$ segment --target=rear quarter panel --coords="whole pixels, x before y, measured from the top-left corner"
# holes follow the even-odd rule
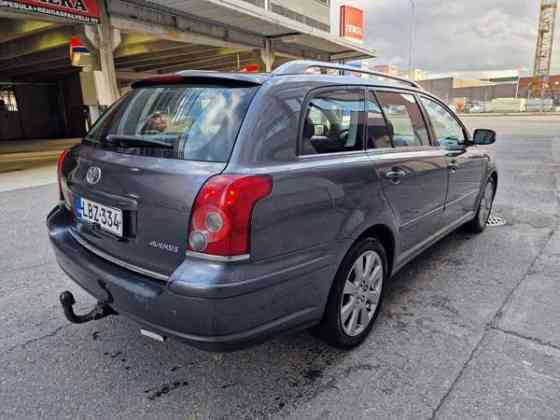
[[[273,177],[273,190],[270,196],[258,203],[254,209],[251,239],[251,255],[254,260],[272,258],[317,247],[334,256],[344,255],[353,241],[369,227],[377,223],[392,224],[390,210],[382,193],[373,164],[366,152],[301,157],[297,155],[300,118],[305,97],[310,90],[325,84],[309,82],[304,77],[285,81],[270,81],[262,87],[253,102],[243,125],[226,172],[230,173],[267,174]],[[332,258],[333,264],[338,264],[338,258]]]

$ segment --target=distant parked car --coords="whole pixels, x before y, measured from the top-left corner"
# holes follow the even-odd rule
[[[103,115],[79,145],[62,154],[58,163],[60,202],[47,217],[50,238],[60,267],[77,283],[100,302],[89,314],[76,315],[72,293],[64,292],[60,297],[66,315],[71,322],[85,322],[118,313],[137,321],[144,335],[161,340],[171,335],[203,349],[219,351],[236,349],[286,331],[308,328],[334,346],[351,348],[365,340],[379,313],[385,287],[392,276],[419,253],[462,225],[477,233],[485,229],[499,181],[494,163],[483,147],[496,141],[492,130],[477,130],[472,137],[460,119],[443,102],[410,81],[383,75],[385,82],[357,77],[309,74],[310,69],[325,68],[357,73],[355,68],[326,63],[298,61],[283,65],[271,74],[239,74],[190,71],[135,83],[132,90]]]
[[[481,105],[476,103],[472,103],[467,107],[467,111],[470,113],[479,113],[483,112],[483,109]]]

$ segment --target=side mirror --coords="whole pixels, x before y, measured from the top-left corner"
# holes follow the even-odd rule
[[[496,139],[496,135],[495,131],[487,129],[476,129],[473,136],[473,143],[476,145],[489,145],[495,143]]]

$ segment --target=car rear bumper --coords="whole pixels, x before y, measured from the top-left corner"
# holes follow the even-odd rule
[[[164,336],[176,337],[196,347],[211,351],[231,351],[259,342],[279,333],[311,326],[321,318],[336,268],[334,256],[323,250],[310,251],[304,255],[299,254],[268,262],[219,263],[187,257],[167,281],[157,280],[129,270],[96,255],[79,244],[71,233],[71,215],[64,207],[55,207],[47,219],[49,234],[59,265],[70,278],[98,300],[107,304],[117,312],[136,321],[146,329]]]

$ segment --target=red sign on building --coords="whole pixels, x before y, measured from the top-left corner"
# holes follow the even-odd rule
[[[363,42],[364,36],[364,14],[363,10],[350,6],[345,5],[340,7],[340,36],[347,39],[358,42]]]
[[[99,12],[97,0],[0,0],[0,7],[7,7],[15,10],[19,10],[24,12],[42,14],[69,19],[88,24],[99,23]]]

